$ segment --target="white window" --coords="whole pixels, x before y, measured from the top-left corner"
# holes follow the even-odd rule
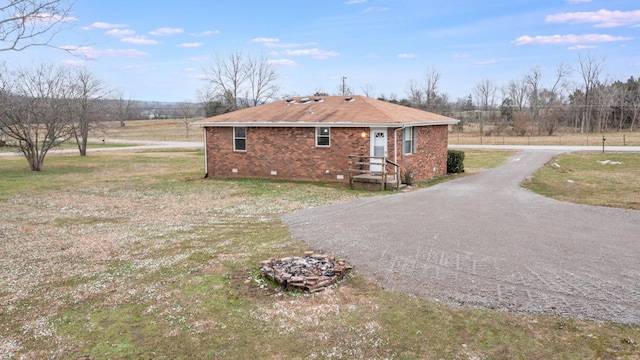
[[[402,148],[403,154],[412,154],[414,149],[413,144],[413,127],[406,127],[403,129],[402,138]]]
[[[330,128],[328,127],[317,127],[316,130],[316,146],[321,147],[326,147],[330,146]]]
[[[234,151],[246,151],[246,127],[234,127],[233,129]]]

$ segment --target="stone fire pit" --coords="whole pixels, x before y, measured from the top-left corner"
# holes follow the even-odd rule
[[[270,259],[262,261],[260,271],[263,276],[277,282],[286,290],[290,287],[292,287],[311,292],[316,292],[321,291],[340,280],[352,267],[347,265],[344,259],[336,259],[328,255],[320,254],[316,254],[312,251],[306,251],[304,257],[290,257],[278,259]]]

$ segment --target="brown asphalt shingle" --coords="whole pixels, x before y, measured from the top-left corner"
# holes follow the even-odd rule
[[[194,124],[202,127],[213,126],[316,126],[324,124],[328,126],[375,126],[430,125],[455,124],[459,120],[440,115],[384,101],[369,98],[362,96],[326,96],[322,97],[308,97],[308,102],[303,102],[303,98],[284,100],[248,108],[194,122]]]

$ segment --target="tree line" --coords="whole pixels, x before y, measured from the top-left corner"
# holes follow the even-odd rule
[[[406,97],[399,100],[395,96],[387,97],[380,95],[379,99],[385,100],[456,118],[462,120],[457,129],[461,131],[465,123],[477,123],[481,135],[504,134],[521,136],[528,135],[552,135],[559,130],[573,132],[599,132],[637,129],[640,113],[640,80],[632,76],[625,80],[614,80],[603,78],[605,60],[589,55],[579,55],[578,64],[575,68],[565,65],[558,66],[554,71],[547,73],[540,67],[531,68],[519,78],[511,80],[500,86],[490,79],[486,78],[479,81],[467,97],[451,101],[447,95],[440,92],[438,86],[442,75],[436,68],[428,68],[421,81],[411,80],[407,84]]]

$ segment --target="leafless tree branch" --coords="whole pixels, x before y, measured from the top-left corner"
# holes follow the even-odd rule
[[[73,19],[70,15],[72,3],[68,0],[10,0],[5,4],[0,6],[0,51],[21,51],[29,47],[36,46],[54,46],[50,43],[56,35],[65,28],[65,25],[70,23]]]

